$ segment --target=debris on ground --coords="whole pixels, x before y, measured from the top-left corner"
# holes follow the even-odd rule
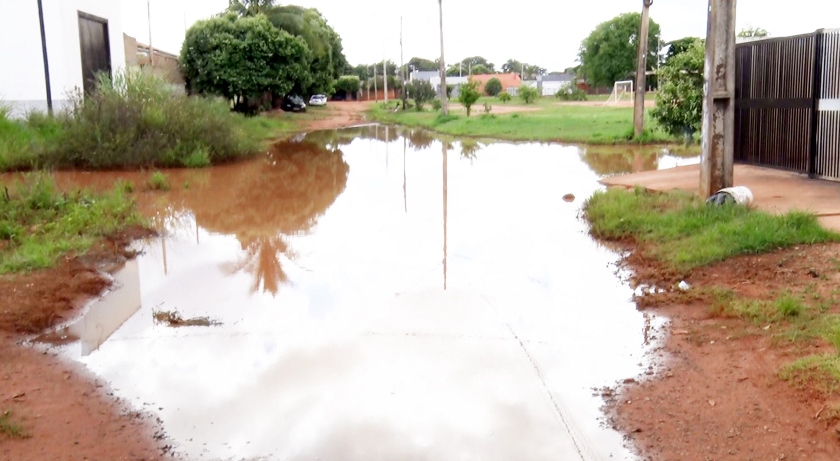
[[[156,324],[164,324],[170,327],[199,326],[217,326],[223,323],[205,316],[189,318],[184,319],[178,311],[172,310],[174,311],[153,311],[153,318]]]

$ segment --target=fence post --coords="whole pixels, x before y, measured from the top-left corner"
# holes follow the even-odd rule
[[[813,97],[812,113],[808,165],[808,173],[809,177],[813,178],[817,176],[816,163],[819,147],[818,142],[818,136],[820,116],[820,110],[819,106],[822,95],[822,77],[823,71],[822,67],[823,53],[824,30],[820,29],[815,32],[814,39],[814,55],[813,90],[812,99]]]

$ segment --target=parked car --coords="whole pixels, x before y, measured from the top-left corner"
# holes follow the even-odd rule
[[[282,110],[289,112],[306,112],[306,105],[301,97],[294,95],[285,95],[282,101],[280,106]]]
[[[327,103],[327,98],[325,95],[321,94],[312,95],[309,101],[309,105],[314,106],[325,106]]]

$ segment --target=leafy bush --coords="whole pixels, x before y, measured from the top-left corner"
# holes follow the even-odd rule
[[[38,112],[29,113],[24,120],[10,119],[10,111],[0,106],[0,171],[26,171],[38,168],[43,162],[43,153],[47,145],[51,143],[62,134],[63,126],[57,119]]]
[[[656,105],[651,111],[651,115],[670,135],[692,134],[700,129],[702,116],[705,52],[703,42],[698,40],[684,52],[676,55],[661,67],[659,75],[661,79],[659,90],[655,97]]]
[[[434,99],[432,102],[432,104],[433,110],[438,111],[442,108],[442,105],[440,99]]]
[[[506,91],[502,91],[502,92],[498,94],[498,98],[501,102],[506,103],[511,100],[511,95]]]
[[[36,157],[40,166],[67,168],[111,169],[116,168],[204,166],[256,152],[259,140],[249,136],[250,122],[240,115],[231,113],[228,104],[223,101],[174,94],[167,83],[160,78],[140,72],[122,72],[115,75],[113,79],[101,75],[97,92],[86,97],[79,93],[71,95],[69,112],[57,118],[62,126],[60,133],[44,150],[41,157]]]
[[[485,85],[484,90],[487,95],[491,96],[495,96],[502,92],[502,85],[501,81],[497,78],[494,77],[489,79]]]
[[[521,99],[527,104],[533,103],[541,94],[537,88],[526,85],[519,86],[518,94]]]
[[[155,190],[166,191],[170,189],[168,178],[165,174],[160,171],[154,171],[150,177],[147,184],[150,190]]]
[[[349,95],[356,95],[361,87],[361,83],[359,78],[353,74],[349,76],[343,76],[338,79],[335,86],[336,91],[343,91]]]
[[[556,95],[557,98],[564,101],[583,101],[587,100],[586,92],[579,88],[575,85],[573,83],[569,83],[561,88]]]
[[[465,107],[468,117],[470,116],[472,105],[482,96],[478,90],[479,82],[471,80],[467,83],[460,86],[460,92],[458,100]]]
[[[407,84],[408,95],[414,100],[417,111],[421,111],[424,104],[435,99],[436,93],[430,82],[421,80],[415,80]],[[437,104],[440,104],[439,100]]]

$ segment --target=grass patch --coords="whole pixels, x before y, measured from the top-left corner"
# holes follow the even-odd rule
[[[160,171],[154,171],[147,182],[149,189],[154,190],[166,191],[170,189],[168,178],[165,174]]]
[[[372,105],[367,118],[382,122],[429,129],[454,136],[486,137],[509,140],[576,142],[596,144],[609,144],[635,142],[646,143],[676,142],[677,140],[660,129],[651,118],[646,121],[648,128],[641,139],[632,141],[633,108],[592,105],[587,106],[559,104],[555,98],[539,98],[536,103],[525,105],[512,102],[501,106],[495,98],[481,98],[477,104],[489,104],[495,107],[523,107],[526,111],[502,114],[485,114],[467,117],[465,113],[457,109],[460,105],[452,104],[450,115],[443,117],[435,110],[395,112],[385,110],[378,105]]]
[[[117,232],[130,225],[142,224],[142,219],[135,209],[134,202],[124,193],[125,185],[116,185],[112,192],[105,194],[96,194],[86,191],[60,192],[49,175],[41,173],[26,174],[22,180],[9,187],[2,185],[3,194],[0,198],[0,274],[48,267],[54,264],[60,256],[70,252],[84,252],[100,237]]]
[[[23,426],[13,420],[11,411],[7,410],[0,415],[0,433],[11,438],[26,438],[29,436],[24,431]]]
[[[840,240],[840,236],[822,228],[813,214],[795,211],[780,215],[774,215],[740,206],[709,206],[695,196],[681,192],[655,193],[637,189],[629,193],[624,190],[613,189],[595,193],[585,204],[585,214],[591,225],[591,232],[595,237],[608,240],[634,240],[650,244],[650,254],[674,269],[684,271],[716,262],[742,254],[755,254],[799,244],[810,244]]]
[[[829,394],[834,392],[840,389],[840,355],[834,354],[826,354],[824,355],[813,355],[799,359],[785,366],[781,369],[779,374],[782,379],[789,381],[795,386],[799,388],[813,387],[824,393]]]
[[[11,120],[8,110],[0,110],[0,171],[24,171],[47,168],[114,169],[153,167],[204,167],[259,153],[263,148],[263,140],[291,130],[294,124],[279,117],[246,117],[232,112],[225,100],[188,96],[177,93],[161,78],[141,72],[117,72],[114,77],[100,76],[98,91],[86,97],[78,92],[70,94],[70,105],[68,111],[52,116],[36,112],[21,120]]]
[[[222,325],[219,321],[205,317],[184,318],[176,311],[153,311],[153,318],[156,323],[163,324],[172,327],[199,326],[213,326]]]

